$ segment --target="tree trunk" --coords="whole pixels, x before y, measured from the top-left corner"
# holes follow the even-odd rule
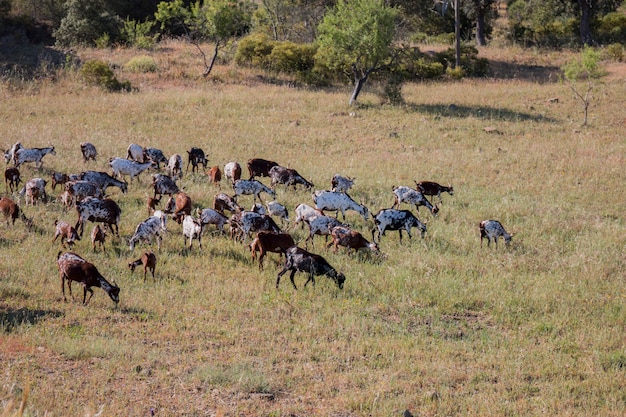
[[[203,74],[205,78],[209,75],[216,61],[218,55],[219,41],[217,41],[215,47],[214,53],[210,63],[207,67],[205,60],[205,70]]]
[[[481,9],[478,9],[476,19],[476,38],[477,46],[486,46],[485,29],[485,10]]]
[[[584,45],[591,46],[593,43],[590,26],[592,14],[592,0],[578,0],[579,5],[582,13],[580,25],[580,30],[581,40]]]
[[[360,93],[369,76],[375,69],[374,67],[368,69],[361,75],[356,67],[353,64],[352,69],[354,75],[355,85],[352,95],[350,99],[349,104],[351,107],[357,100],[358,96]]]
[[[460,33],[460,7],[459,0],[455,0],[455,5],[454,3],[455,11],[455,64],[455,68],[460,68],[461,64],[461,56]]]

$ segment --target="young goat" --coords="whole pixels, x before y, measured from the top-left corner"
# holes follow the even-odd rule
[[[71,297],[72,295],[71,283],[74,281],[81,283],[84,289],[83,300],[83,305],[87,305],[93,295],[93,291],[91,287],[99,287],[103,289],[117,305],[119,301],[119,296],[120,288],[114,282],[110,283],[104,278],[93,264],[88,262],[78,255],[72,252],[67,252],[63,253],[59,252],[57,256],[57,265],[59,269],[62,287],[63,301],[67,301],[65,294],[65,281],[68,280],[68,287]],[[91,294],[86,298],[87,292]]]
[[[89,161],[90,160],[96,161],[97,153],[96,147],[91,143],[87,142],[81,142],[80,145],[82,155],[85,163]]]
[[[7,167],[4,174],[5,178],[6,193],[13,193],[13,191],[17,189],[18,186],[21,181],[19,169],[15,167]]]
[[[94,253],[96,250],[96,244],[102,247],[103,252],[106,252],[105,243],[106,238],[107,234],[105,229],[101,228],[100,225],[95,225],[92,230],[91,234],[91,238],[92,246]]]
[[[446,187],[448,186],[443,186],[435,182],[427,181],[418,182],[414,181],[416,185],[416,189],[422,192],[424,195],[433,197],[436,196],[439,198],[440,203],[442,202],[441,193],[446,192],[451,196],[454,194],[454,190],[452,186]]]
[[[397,230],[399,233],[399,240],[402,244],[402,230],[406,231],[410,239],[412,239],[411,230],[412,227],[420,228],[422,239],[427,231],[426,225],[419,220],[410,210],[382,209],[374,217],[374,222],[375,226],[372,230],[372,238],[375,242],[375,232],[378,231],[378,241],[380,241],[380,237],[385,234],[385,230]]]
[[[61,244],[65,249],[65,243],[67,243],[69,249],[71,250],[73,245],[76,243],[74,242],[81,239],[74,227],[64,221],[57,221],[56,219],[54,223],[55,227],[55,233],[54,237],[52,241],[54,243],[60,235],[61,239]]]
[[[152,251],[148,252],[144,252],[140,258],[134,261],[128,263],[128,266],[132,273],[138,265],[143,265],[144,273],[144,283],[146,280],[147,271],[150,270],[153,278],[155,277],[155,269],[157,261],[156,257]]]
[[[0,200],[0,211],[5,217],[8,227],[9,223],[9,217],[12,221],[11,224],[14,225],[17,218],[21,218],[24,223],[29,229],[33,224],[32,219],[28,219],[24,214],[16,203],[11,199],[7,197],[2,197]]]
[[[224,170],[224,174],[227,180],[228,180],[232,183],[231,184],[240,179],[241,177],[241,167],[239,163],[235,161],[236,162],[229,162],[225,165]]]
[[[498,243],[498,238],[503,237],[506,246],[509,247],[513,234],[506,233],[506,231],[500,222],[496,220],[485,220],[480,222],[479,227],[481,242],[481,246],[482,248],[483,239],[486,238],[488,242],[488,246],[490,245],[492,238],[495,243],[496,250]]]
[[[196,172],[198,165],[202,165],[205,170],[208,163],[208,159],[206,158],[205,153],[201,148],[193,147],[187,152],[188,156],[188,163],[186,169],[188,171],[190,163],[192,166],[192,172]]]

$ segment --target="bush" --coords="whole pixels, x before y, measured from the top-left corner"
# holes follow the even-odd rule
[[[244,38],[239,42],[235,56],[235,64],[242,66],[249,66],[263,68],[269,68],[269,57],[275,46],[275,42],[269,39],[268,35],[262,34],[253,34]]]
[[[157,63],[153,57],[143,55],[131,58],[124,66],[124,70],[129,72],[136,73],[145,73],[156,72],[158,71],[158,67]]]
[[[146,20],[144,23],[134,20],[128,19],[124,22],[124,26],[121,30],[121,39],[128,45],[142,49],[152,49],[159,35],[150,36],[150,32],[156,22]]]
[[[623,13],[617,12],[607,13],[600,21],[597,31],[598,42],[606,43],[626,43],[626,15]]]
[[[107,39],[117,40],[119,34],[119,30],[122,24],[121,19],[112,11],[104,0],[70,0],[66,3],[67,15],[63,18],[59,27],[54,33],[57,43],[62,46],[93,45],[106,34]]]
[[[484,58],[478,58],[478,52],[477,48],[471,45],[461,45],[461,65],[464,75],[480,77],[487,75],[489,68],[488,60]],[[448,50],[437,53],[435,57],[435,60],[443,65],[446,70],[456,61],[456,53],[455,48],[449,48]]]
[[[616,61],[621,62],[624,60],[624,48],[622,44],[618,43],[614,43],[614,44],[609,45],[606,47],[604,55],[609,59]]]
[[[110,67],[105,62],[98,60],[92,60],[85,62],[80,71],[80,73],[84,80],[88,85],[100,87],[108,91],[131,91],[131,85],[129,81],[122,82],[118,81]]]
[[[279,72],[290,73],[296,74],[306,72],[313,69],[315,62],[314,57],[318,47],[311,44],[298,44],[286,41],[287,42],[276,43],[269,56],[269,61],[272,69]]]

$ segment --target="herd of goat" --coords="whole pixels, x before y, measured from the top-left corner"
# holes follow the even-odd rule
[[[84,171],[79,174],[52,173],[50,188],[63,187],[60,199],[68,208],[74,206],[78,216],[75,226],[63,221],[55,221],[53,243],[59,239],[62,246],[70,251],[56,255],[64,300],[66,280],[70,294],[73,280],[83,286],[83,304],[87,304],[93,294],[92,286],[102,288],[115,303],[119,302],[119,287],[105,279],[93,264],[71,251],[76,241],[81,239],[86,221],[95,223],[91,233],[92,249],[96,250],[97,244],[104,252],[107,231],[119,237],[118,225],[122,212],[118,203],[105,195],[108,187],[117,187],[125,194],[130,183],[149,168],[160,172],[163,165],[168,174],[152,174],[153,195],[146,201],[149,217],[138,224],[128,242],[131,253],[138,243],[154,244],[155,240],[159,251],[169,218],[181,224],[186,247],[192,248],[194,239],[202,249],[202,235],[207,226],[214,225],[220,233],[226,234],[225,226],[230,225],[230,237],[245,243],[251,238],[250,249],[254,260],[258,257],[259,268],[263,269],[263,260],[268,252],[279,253],[285,256],[284,266],[277,275],[276,289],[282,276],[289,271],[291,284],[297,289],[294,279],[296,271],[309,274],[305,286],[317,276],[326,275],[342,289],[346,278],[321,256],[308,251],[309,242],[314,247],[314,235],[323,235],[332,240],[326,245],[337,251],[339,246],[353,250],[366,249],[379,254],[379,241],[387,230],[398,231],[401,244],[403,229],[411,239],[411,228],[418,228],[423,238],[428,228],[409,210],[400,210],[400,204],[405,203],[419,208],[424,205],[434,217],[440,209],[426,197],[438,197],[441,203],[441,193],[454,194],[454,189],[431,181],[416,182],[416,188],[404,186],[393,187],[394,205],[371,215],[374,223],[371,241],[345,223],[346,211],[353,210],[366,220],[371,216],[368,208],[352,199],[348,193],[355,179],[335,174],[331,180],[331,189],[312,192],[314,207],[303,203],[295,208],[295,224],[306,224],[310,230],[304,248],[297,246],[292,236],[281,228],[273,218],[278,218],[282,224],[290,224],[288,208],[276,201],[275,186],[296,187],[300,185],[309,190],[314,186],[294,169],[281,166],[275,162],[257,158],[248,160],[249,179],[241,179],[242,168],[238,162],[228,162],[222,171],[219,166],[208,167],[208,160],[202,148],[193,147],[189,150],[186,170],[180,153],[167,158],[159,149],[130,144],[125,158],[113,157],[108,160],[112,175],[101,171]],[[53,147],[25,149],[19,142],[4,152],[6,194],[24,196],[26,205],[34,205],[40,200],[47,201],[46,181],[42,178],[30,178],[18,192],[21,180],[19,168],[23,163],[33,163],[40,170],[44,156],[56,154]],[[232,186],[233,194],[219,193],[215,195],[213,207],[193,212],[191,199],[176,183],[191,166],[194,173],[202,167],[210,182],[220,182],[223,176]],[[497,220],[486,220],[479,223],[480,239],[496,245],[500,236],[508,246],[512,237]],[[33,222],[27,218],[13,199],[7,196],[0,198],[0,209],[9,225],[19,218],[30,228]],[[149,270],[153,277],[157,260],[153,251],[149,250],[127,265],[133,271],[138,266],[143,266],[145,279]],[[97,150],[93,144],[84,142],[79,145],[85,162],[96,160]],[[244,210],[237,201],[241,195],[252,195],[254,204],[251,210]],[[271,180],[268,187],[255,177],[266,177]],[[262,192],[273,199],[262,204]],[[324,215],[325,211],[336,212],[336,217]],[[169,199],[158,209],[164,195]],[[344,222],[339,221],[340,212]]]

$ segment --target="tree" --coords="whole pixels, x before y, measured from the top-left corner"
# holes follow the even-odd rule
[[[486,46],[486,36],[489,29],[489,24],[495,17],[493,8],[494,0],[466,0],[462,2],[462,9],[468,18],[475,22],[476,28],[476,34],[475,32],[477,46]]]
[[[113,39],[116,38],[122,25],[122,21],[110,8],[105,0],[69,0],[66,4],[67,14],[62,20],[59,28],[54,33],[57,43],[63,46],[85,45],[94,44],[97,39],[105,35],[109,36]]]
[[[595,82],[605,74],[600,65],[600,53],[593,48],[585,46],[579,57],[573,59],[561,68],[568,83],[570,88],[574,93],[577,99],[582,103],[584,111],[584,117],[583,126],[587,126],[588,115],[588,111],[592,98],[591,93],[594,87]],[[581,89],[578,85],[582,80],[586,85],[585,89]]]
[[[247,0],[220,0],[198,1],[192,4],[187,9],[182,0],[176,0],[172,2],[159,2],[155,16],[157,22],[161,22],[161,30],[181,29],[185,34],[187,38],[198,50],[202,56],[205,68],[203,76],[208,76],[212,70],[219,52],[219,48],[225,44],[231,38],[245,34],[249,30],[254,4]],[[214,53],[209,63],[206,55],[200,44],[203,41],[209,41],[215,44]]]
[[[329,69],[343,71],[349,68],[354,78],[354,88],[349,104],[353,105],[356,101],[361,90],[372,73],[386,68],[391,64],[393,51],[392,44],[395,32],[395,19],[397,15],[396,9],[386,6],[382,0],[339,0],[335,7],[326,15],[318,27],[318,40],[319,47],[315,59],[324,62]]]

